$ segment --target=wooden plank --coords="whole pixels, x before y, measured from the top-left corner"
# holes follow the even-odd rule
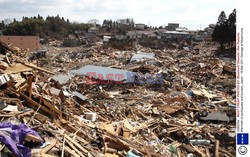
[[[86,157],[84,156],[86,155],[82,154],[82,152],[81,152],[75,147],[73,143],[71,143],[71,141],[67,139],[65,140],[68,145],[78,154],[82,157]],[[65,150],[66,150],[66,149],[65,148]]]
[[[21,92],[25,89],[27,89],[28,85],[26,82],[23,86],[19,87],[18,91]]]
[[[64,157],[65,144],[65,134],[63,138],[63,143],[62,150],[61,157]]]
[[[38,70],[43,72],[47,72],[46,73],[54,75],[54,73],[45,69],[44,69],[40,67],[38,67],[32,64],[26,63],[24,63],[25,66]]]
[[[5,100],[7,102],[15,102],[19,107],[23,107],[23,105],[20,99],[16,98],[0,97],[1,100]]]
[[[146,152],[148,157],[152,157],[149,151],[144,142],[142,142],[143,144],[144,149]]]
[[[67,146],[64,147],[66,148],[64,148],[66,152],[67,152],[73,156],[74,157],[79,157],[81,156],[76,153],[71,149]]]
[[[205,148],[206,152],[206,156],[208,157],[212,157],[211,156],[210,152],[208,148]]]
[[[215,157],[219,157],[219,140],[216,140],[215,143]]]
[[[57,141],[56,139],[52,139],[51,141],[50,139],[50,143],[52,143],[41,150],[41,153],[45,154],[46,153],[49,151],[56,145]]]
[[[0,153],[5,146],[5,144],[1,144],[0,142]]]
[[[202,157],[206,157],[206,154],[205,154],[199,149],[195,146],[192,146],[196,152],[202,156]]]
[[[109,153],[105,153],[105,155],[104,153],[105,157],[120,157],[118,155]]]
[[[52,105],[48,102],[46,100],[42,99],[43,102],[45,106],[46,106],[52,110],[59,116],[61,116],[61,114],[62,114],[60,110],[59,110],[54,106]]]
[[[65,138],[71,142],[76,146],[82,151],[85,153],[87,153],[89,152],[78,143],[67,135],[65,133]]]
[[[33,76],[28,76],[27,83],[28,84],[27,91],[29,94],[29,98],[33,97],[32,96],[32,88]]]
[[[232,154],[227,150],[222,149],[219,151],[225,154],[226,154],[231,157],[235,157],[236,156]]]
[[[31,71],[33,70],[27,66],[24,65],[20,63],[17,63],[13,65],[14,66],[8,67],[5,71],[4,69],[3,73],[8,74],[13,74],[22,72]]]
[[[30,141],[41,142],[44,141],[40,138],[31,134],[27,134],[25,137],[25,141]]]
[[[39,104],[35,101],[25,95],[26,94],[20,93],[21,97],[22,97],[30,104],[34,106],[39,107],[39,106]],[[40,107],[43,111],[44,111],[52,116],[55,116],[49,109],[43,106]]]
[[[58,157],[53,155],[47,154],[41,154],[41,157]]]

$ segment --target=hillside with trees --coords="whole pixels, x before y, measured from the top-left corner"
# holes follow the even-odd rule
[[[4,25],[3,21],[2,23],[1,21],[0,26],[2,28],[4,36],[5,35],[22,35],[26,36],[31,35],[37,35],[41,37],[41,38],[45,38],[62,39],[72,33],[73,33],[78,30],[85,31],[86,31],[93,25],[89,24],[82,23],[70,22],[67,18],[66,20],[58,15],[56,16],[48,16],[45,20],[42,16],[38,15],[36,18],[36,16],[28,18],[29,17],[23,17],[21,21],[17,21],[14,19],[12,23],[8,25]]]

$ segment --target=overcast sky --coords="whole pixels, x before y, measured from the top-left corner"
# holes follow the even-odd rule
[[[70,21],[87,22],[92,19],[98,19],[102,25],[103,19],[110,19],[114,20],[124,18],[133,18],[136,23],[144,23],[148,25],[155,26],[167,25],[167,23],[175,22],[180,23],[180,27],[186,27],[190,29],[199,29],[201,24],[202,29],[211,23],[216,23],[219,15],[222,10],[226,12],[227,17],[236,6],[235,0],[0,0],[0,20],[8,18],[16,18],[17,20],[21,20],[22,16],[36,16],[39,14],[44,17],[51,15],[59,15],[69,19]]]

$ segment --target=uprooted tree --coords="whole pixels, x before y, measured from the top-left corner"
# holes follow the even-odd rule
[[[230,48],[235,45],[236,37],[236,9],[234,9],[232,13],[229,15],[228,20],[225,13],[223,10],[220,14],[216,25],[212,34],[212,37],[213,41],[218,42],[220,45],[220,49],[223,50],[225,49],[225,44],[229,44],[227,45],[231,47]]]

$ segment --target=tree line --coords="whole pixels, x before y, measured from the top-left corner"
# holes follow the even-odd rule
[[[111,32],[113,31],[120,34],[124,34],[127,32],[125,31],[133,30],[135,26],[135,23],[132,17],[131,19],[128,18],[126,19],[122,19],[114,21],[106,19],[103,21],[102,28],[104,28],[106,32]]]
[[[78,30],[85,31],[87,31],[93,25],[84,23],[70,22],[67,18],[65,21],[64,17],[60,17],[59,15],[55,16],[47,16],[45,20],[42,16],[38,15],[39,16],[29,17],[23,17],[21,21],[18,21],[14,19],[13,22],[8,25],[5,25],[3,21],[0,24],[0,29],[2,29],[4,35],[25,35],[23,36],[30,35],[37,35],[41,37],[42,38],[47,38],[62,39],[70,34],[71,34]]]
[[[235,48],[236,36],[236,9],[234,9],[232,13],[227,17],[224,11],[221,12],[218,18],[218,22],[217,22],[213,32],[212,35],[212,40],[219,43],[220,44],[220,48],[223,52],[225,50],[225,46],[229,46],[227,47],[231,49],[234,48]]]

